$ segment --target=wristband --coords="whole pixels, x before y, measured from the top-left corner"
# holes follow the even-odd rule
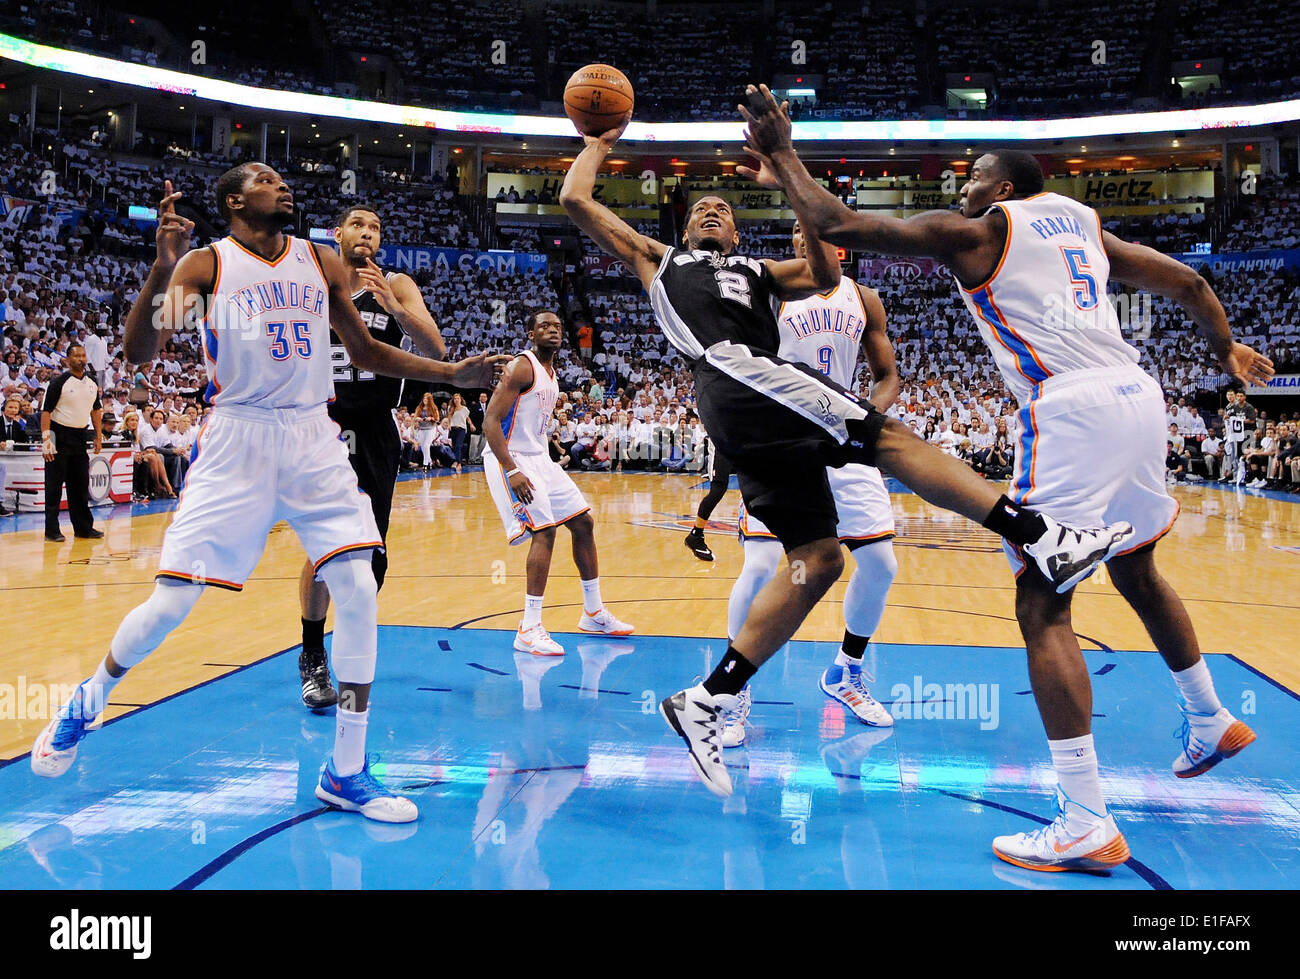
[[[505,474],[506,478],[508,479],[514,475],[520,473],[520,469],[514,468]]]

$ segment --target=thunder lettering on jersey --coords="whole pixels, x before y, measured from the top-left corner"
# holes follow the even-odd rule
[[[229,236],[211,244],[216,263],[216,275],[208,313],[203,322],[203,343],[209,381],[206,398],[216,406],[231,404],[268,408],[302,408],[325,404],[334,396],[330,378],[328,286],[316,255],[306,240],[287,236],[284,249],[275,260],[264,259]]]
[[[845,388],[852,387],[862,336],[866,326],[866,314],[856,282],[843,275],[838,285],[828,293],[818,294],[801,300],[782,303],[777,314],[780,342],[778,356],[787,361],[803,363],[822,372]]]
[[[529,350],[521,354],[530,361],[533,371],[533,381],[530,387],[521,392],[502,421],[502,430],[511,454],[541,454],[547,452],[548,430],[558,396],[557,377],[543,366],[533,351]]]
[[[962,296],[1007,383],[1022,405],[1029,403],[1039,383],[1053,375],[1092,368],[1135,365],[1140,358],[1137,350],[1124,341],[1115,312],[1106,294],[1110,265],[1102,241],[1099,214],[1071,198],[1049,192],[993,204],[1004,212],[1008,226],[1005,250],[991,277],[975,289],[961,289]]]

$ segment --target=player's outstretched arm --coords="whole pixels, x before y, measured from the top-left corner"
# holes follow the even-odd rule
[[[618,258],[639,277],[645,287],[649,288],[666,249],[665,245],[639,233],[593,197],[596,176],[600,165],[608,155],[630,120],[630,112],[618,126],[597,137],[584,136],[586,146],[572,163],[560,192],[560,202],[571,220],[604,251]]]
[[[897,400],[901,391],[901,384],[894,351],[887,335],[885,307],[875,290],[856,285],[868,318],[860,343],[861,348],[866,358],[873,382],[870,401],[882,413],[887,412]]]
[[[374,339],[366,328],[351,300],[346,271],[339,256],[332,249],[310,245],[314,249],[326,279],[330,296],[330,324],[343,343],[354,366],[389,376],[432,382],[442,381],[467,389],[491,387],[502,366],[511,359],[508,355],[490,355],[485,352],[455,363],[443,363],[410,353]]]
[[[209,249],[187,254],[194,223],[176,214],[174,204],[183,195],[173,191],[171,181],[165,181],[164,195],[158,206],[158,226],[156,232],[156,258],[135,302],[130,309],[124,325],[124,355],[131,364],[151,362],[174,331],[184,328],[183,319],[187,312],[199,309],[203,290],[212,279],[214,259]]]
[[[526,356],[519,356],[505,369],[500,383],[494,391],[485,410],[484,423],[485,440],[493,456],[504,467],[508,484],[517,497],[526,505],[532,502],[533,487],[528,477],[521,472],[516,472],[517,466],[509,450],[504,427],[505,419],[521,393],[532,386],[534,378],[531,362]]]
[[[1245,345],[1234,341],[1224,309],[1207,281],[1190,267],[1149,247],[1125,241],[1108,232],[1103,232],[1103,244],[1110,262],[1110,275],[1117,280],[1169,298],[1183,306],[1209,342],[1211,350],[1225,371],[1244,384],[1266,385],[1274,372],[1272,360]]]
[[[933,258],[950,263],[962,253],[979,249],[990,231],[981,221],[971,221],[952,211],[931,211],[906,220],[853,211],[813,179],[795,152],[792,142],[792,127],[787,104],[778,105],[765,84],[756,90],[750,85],[747,94],[760,95],[766,110],[756,115],[743,105],[737,107],[748,124],[746,151],[779,181],[806,234],[810,231],[834,245],[889,254]],[[751,175],[757,173],[750,168],[743,168]]]

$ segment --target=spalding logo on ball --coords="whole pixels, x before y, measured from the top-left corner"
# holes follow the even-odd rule
[[[617,126],[622,117],[633,109],[634,93],[626,76],[616,68],[603,64],[590,64],[576,71],[567,82],[564,92],[564,105],[566,113],[579,132],[588,136],[597,136]]]

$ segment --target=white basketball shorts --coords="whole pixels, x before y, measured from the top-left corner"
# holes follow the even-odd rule
[[[1135,528],[1132,545],[1120,554],[1125,554],[1158,540],[1172,527],[1179,505],[1167,492],[1165,466],[1167,433],[1163,392],[1155,380],[1136,366],[1089,369],[1056,375],[1037,385],[1029,403],[1021,407],[1012,485],[1007,493],[1012,500],[1044,512],[1062,524],[1079,528],[1097,527],[1116,521],[1126,521]],[[1026,567],[1015,546],[1003,542],[1010,564],[1017,577]]]
[[[533,487],[533,501],[526,506],[512,493],[505,475],[505,469],[492,453],[485,447],[483,458],[484,470],[491,496],[501,517],[509,543],[513,545],[520,543],[534,531],[556,526],[590,510],[589,505],[568,473],[552,460],[547,453],[530,454],[511,452],[517,468],[528,477]]]
[[[896,535],[891,501],[879,468],[852,463],[843,467],[826,469],[838,516],[837,531],[839,541],[846,544],[867,543],[890,539]],[[741,542],[750,539],[776,539],[764,524],[748,512],[742,500],[738,515],[738,529]]]
[[[279,520],[288,520],[317,570],[327,561],[343,553],[383,547],[368,497],[360,491],[339,426],[329,418],[325,405],[308,409],[263,409],[237,405],[219,405],[203,424],[174,519],[165,534],[157,577],[191,581],[240,591],[263,553],[269,531]]]

